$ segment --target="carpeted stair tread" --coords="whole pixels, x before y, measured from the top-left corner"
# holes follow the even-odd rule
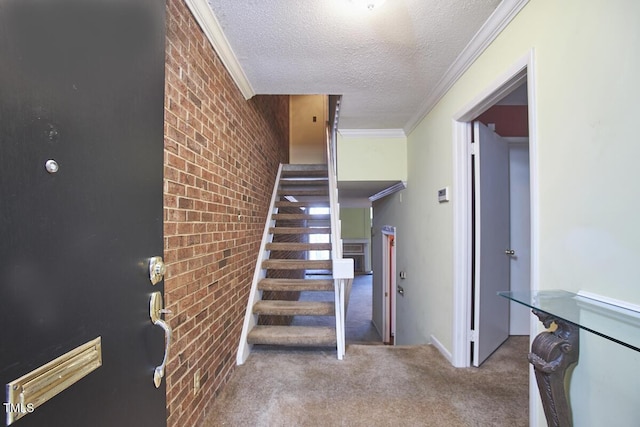
[[[272,227],[269,229],[269,233],[274,234],[331,234],[331,227]]]
[[[329,207],[329,199],[324,200],[304,201],[289,201],[283,200],[275,202],[275,207],[281,208],[282,207],[296,207],[300,208],[317,207]]]
[[[308,243],[286,242],[274,242],[266,244],[266,249],[272,251],[312,251],[331,250],[331,243]]]
[[[329,191],[327,187],[285,187],[278,190],[278,195],[283,196],[325,196],[329,194]]]
[[[334,281],[331,279],[291,279],[271,278],[261,279],[258,285],[259,290],[280,291],[334,291]]]
[[[284,199],[290,200],[294,203],[300,202],[304,203],[304,206],[313,207],[329,207],[329,195],[317,195],[313,196],[295,195],[287,195],[283,196],[280,196]],[[281,206],[276,203],[277,208]],[[291,207],[292,205],[288,206]]]
[[[290,186],[288,185],[296,186],[300,185],[321,186],[328,186],[328,178],[324,177],[313,178],[303,177],[301,178],[291,177],[289,178],[282,178],[280,181],[280,185]]]
[[[336,333],[335,328],[331,327],[288,326],[256,326],[248,333],[248,343],[253,344],[282,345],[289,346],[336,346]]]
[[[328,270],[332,269],[332,260],[308,260],[286,259],[269,259],[263,261],[261,268],[275,270],[304,270],[309,269]]]
[[[289,163],[287,164],[283,164],[283,171],[298,171],[296,172],[305,171],[313,171],[322,170],[327,171],[327,164],[315,164],[303,163],[299,164],[295,163]]]
[[[330,214],[283,214],[279,213],[274,215],[273,213],[272,218],[276,220],[305,220],[318,221],[322,220],[323,221],[330,221]]]
[[[276,300],[261,300],[256,303],[253,308],[254,314],[265,315],[275,315],[294,316],[298,315],[305,316],[331,316],[335,315],[334,302],[326,301],[298,301]]]
[[[325,167],[325,169],[310,170],[302,171],[283,170],[281,175],[281,179],[284,178],[296,177],[297,178],[324,178],[328,177],[328,172]]]

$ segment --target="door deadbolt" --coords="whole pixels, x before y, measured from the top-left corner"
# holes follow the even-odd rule
[[[159,283],[163,278],[166,271],[166,267],[161,256],[156,256],[149,259],[149,275],[152,285]]]
[[[507,249],[506,251],[505,249],[505,254],[509,256],[514,256],[515,254],[515,250],[511,249]]]

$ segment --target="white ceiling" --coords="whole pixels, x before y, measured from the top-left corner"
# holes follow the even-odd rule
[[[328,94],[343,95],[339,123],[340,129],[407,129],[430,97],[456,59],[500,3],[500,0],[388,0],[375,10],[358,9],[347,0],[207,0],[227,39],[230,47],[255,94]]]

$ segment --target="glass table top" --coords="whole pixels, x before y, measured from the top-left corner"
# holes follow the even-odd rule
[[[498,295],[573,324],[583,329],[636,351],[640,352],[640,312],[595,300],[571,292],[559,290],[538,291],[498,292]]]

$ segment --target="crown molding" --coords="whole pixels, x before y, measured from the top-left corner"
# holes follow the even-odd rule
[[[256,94],[244,72],[223,31],[218,21],[206,0],[185,0],[185,2],[207,38],[214,49],[237,86],[246,99],[250,99]]]
[[[403,129],[339,129],[338,131],[343,137],[348,138],[405,138],[406,135]]]
[[[399,182],[369,197],[369,201],[373,202],[407,188],[407,181],[399,181]]]
[[[473,63],[495,39],[529,1],[530,0],[504,0],[496,9],[474,36],[449,68],[422,105],[417,112],[407,124],[403,129],[407,135],[412,132],[415,128],[470,67]]]

